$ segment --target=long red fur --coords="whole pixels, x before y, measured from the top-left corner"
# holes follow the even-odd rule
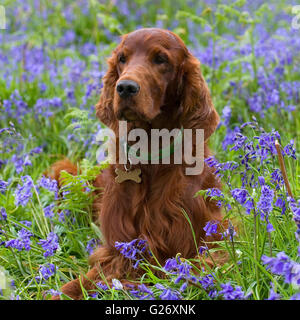
[[[137,278],[142,274],[141,270],[133,268],[133,263],[118,252],[115,247],[115,242],[127,242],[137,238],[145,239],[158,261],[163,265],[166,259],[175,257],[178,252],[185,258],[192,258],[198,255],[197,248],[205,242],[216,238],[207,238],[203,229],[208,221],[222,221],[221,209],[212,200],[193,196],[197,191],[212,188],[221,188],[220,184],[214,174],[214,170],[206,165],[201,175],[189,176],[185,175],[186,165],[170,165],[154,164],[137,165],[142,171],[142,182],[138,184],[132,181],[126,181],[120,184],[115,182],[115,167],[122,169],[122,165],[112,165],[95,179],[94,185],[101,189],[94,203],[94,210],[105,241],[103,245],[94,251],[89,260],[91,267],[90,271],[80,279],[83,286],[88,290],[95,288],[95,284],[105,277],[107,281],[116,278],[125,282]],[[96,107],[96,114],[103,123],[115,131],[118,137],[118,122],[116,116],[117,109],[121,102],[116,95],[115,87],[118,80],[125,77],[144,83],[145,92],[139,96],[137,104],[141,108],[137,112],[148,116],[147,103],[150,96],[153,101],[158,101],[159,97],[151,96],[153,82],[161,87],[159,93],[164,95],[166,114],[162,112],[153,120],[152,126],[159,128],[167,128],[204,129],[205,137],[205,158],[211,155],[207,143],[209,137],[214,131],[220,119],[213,105],[208,88],[201,73],[199,61],[189,53],[181,39],[172,32],[158,29],[144,29],[125,36],[120,44],[108,61],[108,70],[104,78],[104,85],[99,102]],[[133,57],[129,66],[121,68],[118,64],[118,54],[126,44],[141,48],[141,40],[150,47],[159,42],[162,46],[169,48],[171,69],[169,82],[164,84],[161,75],[147,64],[141,65],[142,54],[139,49]],[[74,299],[82,299],[82,293],[79,278],[64,285],[61,291]],[[59,181],[60,171],[65,170],[73,174],[77,174],[77,167],[65,160],[53,165],[51,176]],[[182,210],[188,215],[194,231],[194,236],[189,223]],[[144,128],[149,131],[151,127],[143,124]],[[135,61],[139,61],[139,65],[135,67]],[[130,124],[129,129],[136,125]]]

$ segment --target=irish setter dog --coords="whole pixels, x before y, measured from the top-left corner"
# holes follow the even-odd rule
[[[88,290],[95,288],[95,283],[101,281],[101,274],[109,281],[115,278],[121,280],[134,280],[141,274],[141,270],[133,268],[133,262],[122,255],[115,247],[116,242],[127,242],[139,238],[146,240],[151,250],[160,263],[164,265],[166,259],[175,257],[178,252],[185,258],[192,258],[198,255],[195,240],[198,246],[213,239],[206,237],[203,229],[208,221],[222,221],[221,209],[217,206],[215,201],[194,196],[197,191],[220,187],[218,180],[215,176],[213,169],[204,164],[204,170],[199,175],[185,175],[186,164],[176,164],[171,162],[170,164],[137,164],[132,167],[141,169],[141,183],[128,180],[121,183],[116,182],[115,169],[124,170],[124,165],[112,164],[98,176],[93,184],[100,189],[94,204],[96,218],[105,240],[104,244],[93,252],[89,261],[91,267],[87,274],[62,286],[62,292],[74,299],[82,299],[81,283]],[[108,60],[108,70],[103,80],[104,84],[99,101],[96,107],[96,114],[100,121],[115,132],[118,139],[119,120],[128,120],[128,132],[134,128],[142,128],[148,132],[153,128],[170,130],[174,128],[195,129],[204,129],[204,158],[208,157],[210,153],[206,142],[218,125],[219,117],[213,105],[207,85],[201,73],[199,61],[190,53],[181,39],[175,34],[167,30],[152,28],[138,30],[123,36],[121,42]],[[69,162],[63,160],[52,165],[52,177],[58,180],[62,169],[75,175],[78,169]],[[187,218],[183,213],[183,209],[188,216],[194,231],[194,236]]]

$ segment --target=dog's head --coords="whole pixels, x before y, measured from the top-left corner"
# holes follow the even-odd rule
[[[108,60],[108,70],[104,78],[104,85],[99,102],[96,107],[97,116],[106,125],[110,127],[118,120],[125,120],[129,122],[146,122],[150,124],[163,115],[167,115],[166,119],[175,120],[185,128],[197,128],[204,129],[206,139],[215,130],[219,118],[213,106],[207,86],[200,70],[200,63],[188,50],[182,40],[177,35],[167,30],[150,28],[138,30],[123,36],[121,42]]]

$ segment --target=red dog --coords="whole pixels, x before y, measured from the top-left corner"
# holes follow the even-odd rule
[[[102,189],[94,204],[96,215],[106,243],[94,252],[90,258],[91,270],[80,280],[87,290],[95,288],[94,284],[101,280],[101,273],[108,281],[114,278],[122,280],[138,278],[141,271],[133,269],[133,262],[123,256],[115,247],[115,242],[128,242],[137,238],[146,239],[153,253],[163,266],[165,260],[181,253],[184,258],[193,258],[198,254],[189,222],[183,213],[183,209],[187,214],[193,227],[198,247],[207,239],[203,228],[208,221],[222,221],[221,211],[214,201],[200,197],[193,197],[196,191],[220,186],[212,168],[205,165],[201,175],[185,175],[186,164],[139,164],[132,167],[141,169],[141,183],[128,180],[117,184],[115,169],[124,170],[124,164],[112,165],[99,176],[93,184]],[[137,30],[124,36],[108,61],[108,71],[104,78],[104,85],[99,102],[96,106],[96,114],[103,123],[114,131],[118,139],[119,120],[128,120],[128,132],[133,128],[142,128],[148,132],[152,129],[172,128],[197,129],[204,129],[205,143],[204,154],[205,158],[210,155],[206,142],[217,126],[219,118],[213,105],[207,85],[200,71],[199,61],[189,52],[181,39],[171,31],[153,28]],[[64,285],[61,290],[73,299],[79,299],[83,296],[78,279]],[[67,161],[60,161],[52,167],[52,177],[58,179],[60,171],[65,170],[75,175],[78,170]]]

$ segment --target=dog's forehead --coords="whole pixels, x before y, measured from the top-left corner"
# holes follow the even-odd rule
[[[138,46],[142,48],[153,44],[157,44],[162,46],[167,49],[174,48],[182,48],[182,45],[174,34],[167,30],[156,28],[147,28],[143,29],[140,29],[130,33],[124,38],[123,45],[131,47]]]

